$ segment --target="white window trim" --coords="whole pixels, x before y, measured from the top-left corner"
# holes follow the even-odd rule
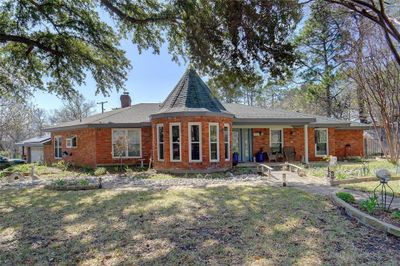
[[[202,162],[202,126],[201,122],[189,122],[188,125],[188,136],[189,150],[188,148],[189,156],[189,162],[194,162],[199,163],[197,162]],[[192,143],[191,138],[191,126],[192,126],[195,125],[199,126],[199,160],[194,160],[192,159],[191,146]]]
[[[157,133],[156,131],[157,145],[157,157],[158,161],[164,161],[165,157],[165,135],[164,124],[157,124],[156,129]],[[163,129],[163,143],[162,141],[163,147],[163,153],[164,153],[163,155],[164,159],[160,159],[160,152],[159,148],[161,143],[159,141],[159,128],[162,127]]]
[[[217,123],[209,123],[209,156],[210,162],[219,162],[220,153],[219,152],[220,148],[219,131],[219,124]],[[211,159],[211,130],[211,126],[216,126],[217,128],[217,159]]]
[[[284,140],[284,129],[282,128],[269,128],[269,145],[271,149],[272,147],[272,131],[275,131],[280,130],[281,132],[281,138],[282,152],[283,154]]]
[[[181,135],[182,137],[181,130],[181,123],[171,123],[169,124],[169,128],[170,146],[170,161],[173,162],[181,162],[182,160],[182,142]],[[179,149],[180,159],[178,160],[174,160],[173,157],[173,147],[172,138],[173,140],[172,133],[172,126],[179,126]]]
[[[314,151],[315,157],[324,157],[329,155],[329,133],[328,128],[315,128],[314,131]],[[327,141],[326,139],[327,150],[325,155],[317,155],[317,143],[315,141],[315,131],[326,131]]]
[[[66,139],[66,148],[77,148],[78,146],[77,139],[77,135],[73,135],[67,138]],[[72,138],[76,138],[76,146],[69,145],[69,143],[67,142],[71,141],[70,145],[71,143],[72,145]]]
[[[231,154],[230,149],[231,149],[230,140],[231,136],[230,135],[230,125],[228,124],[224,124],[224,149],[225,147],[225,127],[229,128],[228,129],[228,142],[227,140],[228,146],[228,158],[225,158],[225,162],[226,161],[229,161],[231,156],[229,155]],[[225,155],[224,153],[224,158],[225,156]]]
[[[59,148],[63,149],[62,148],[62,136],[56,135],[58,136],[54,136],[54,144],[53,151],[55,160],[56,159],[62,159],[62,150],[61,152],[61,156],[59,157],[58,157],[55,155],[56,143],[55,139],[58,138],[61,140],[58,142],[60,146]]]
[[[142,158],[142,132],[141,128],[112,128],[111,144],[112,152],[112,158],[115,159],[127,159],[138,158]],[[139,131],[140,147],[140,152],[139,156],[128,156],[128,144],[126,147],[126,156],[114,156],[114,147],[113,143],[114,137],[114,130],[125,130],[126,136],[128,135],[128,130],[135,130]]]

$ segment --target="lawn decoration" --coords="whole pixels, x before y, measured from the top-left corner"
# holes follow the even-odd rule
[[[374,195],[378,200],[378,205],[384,210],[388,211],[394,199],[394,192],[392,188],[388,185],[388,181],[390,180],[391,176],[390,172],[386,169],[381,169],[376,172],[376,177],[380,179],[380,183],[374,190]],[[378,194],[380,189],[380,197],[378,197]],[[388,196],[390,197],[390,201],[388,200]],[[389,189],[390,191],[387,190]]]

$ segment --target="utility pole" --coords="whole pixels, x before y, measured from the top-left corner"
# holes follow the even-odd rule
[[[102,112],[103,114],[104,112],[104,104],[108,102],[109,101],[100,101],[102,102],[97,102],[97,104],[101,104]]]

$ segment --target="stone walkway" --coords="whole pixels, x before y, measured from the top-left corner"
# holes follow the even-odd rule
[[[303,191],[324,196],[328,196],[334,192],[343,191],[351,193],[357,201],[358,200],[368,199],[373,193],[364,192],[355,190],[345,189],[335,186],[336,187],[330,186],[325,178],[320,178],[308,176],[306,177],[299,177],[297,174],[285,171],[273,171],[273,177],[267,177],[269,184],[273,186],[282,186],[282,174],[286,172],[287,186],[299,189]],[[400,209],[400,198],[395,197],[391,207]]]

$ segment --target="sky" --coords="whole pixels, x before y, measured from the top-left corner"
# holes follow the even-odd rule
[[[180,65],[172,61],[171,57],[168,53],[166,45],[161,49],[160,54],[154,54],[151,50],[142,52],[140,55],[137,49],[131,41],[121,41],[121,48],[126,51],[126,56],[131,62],[132,68],[128,73],[127,81],[125,86],[131,97],[133,104],[151,102],[162,102],[178,82],[185,71],[187,66],[182,61]],[[78,87],[79,91],[84,95],[86,99],[97,102],[104,101],[109,101],[103,106],[107,112],[113,108],[120,107],[120,102],[119,98],[122,93],[121,90],[118,94],[115,90],[111,92],[109,97],[105,97],[101,94],[95,96],[96,86],[94,80],[88,77],[85,85]],[[46,110],[50,111],[62,107],[62,100],[51,94],[42,92],[36,92],[34,96],[33,101],[37,106]],[[95,113],[101,112],[101,105],[96,105]]]

